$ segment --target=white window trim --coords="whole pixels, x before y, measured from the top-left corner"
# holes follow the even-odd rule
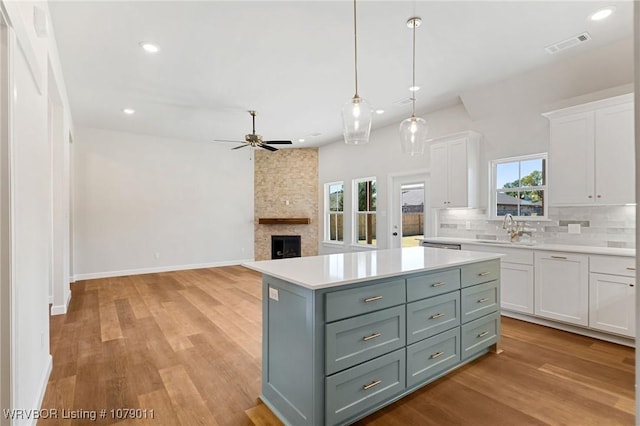
[[[536,159],[545,159],[545,172],[546,184],[541,186],[531,187],[526,187],[533,189],[540,189],[544,190],[545,200],[543,207],[543,216],[514,216],[514,218],[523,221],[548,221],[549,194],[548,171],[548,152],[539,153],[491,160],[489,162],[489,189],[488,193],[489,199],[489,205],[488,220],[503,220],[503,216],[497,216],[496,205],[496,195],[498,191],[496,187],[496,168],[497,164]]]
[[[378,244],[360,244],[358,238],[358,227],[357,216],[361,213],[372,213],[376,215],[376,236],[377,234],[377,211],[366,211],[360,212],[358,209],[358,183],[370,181],[374,181],[376,184],[376,199],[377,197],[377,187],[378,183],[376,177],[372,175],[372,177],[359,178],[352,181],[352,219],[351,217],[352,225],[352,246],[357,247],[372,248],[376,248]]]
[[[334,240],[329,239],[330,234],[329,229],[330,224],[329,215],[331,213],[339,213],[337,212],[331,212],[329,209],[330,204],[329,199],[329,190],[330,186],[340,184],[343,188],[343,208],[342,212],[343,218],[343,239],[344,237],[344,187],[345,189],[344,181],[334,181],[332,182],[328,182],[324,184],[324,222],[323,239],[323,243],[329,244],[340,245],[344,245],[344,241]]]

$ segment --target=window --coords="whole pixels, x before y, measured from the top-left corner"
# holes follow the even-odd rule
[[[325,184],[325,241],[343,242],[343,236],[344,223],[343,216],[344,188],[343,182],[335,182]]]
[[[375,178],[359,179],[354,181],[354,227],[354,242],[358,244],[367,245],[376,245],[376,200],[377,196],[376,189],[376,182]]]
[[[536,216],[540,218],[546,218],[547,214],[546,196],[547,192],[546,169],[547,153],[495,160],[491,161],[492,177],[492,185],[491,198],[492,213],[494,217],[502,217],[508,214],[518,217],[529,217]]]

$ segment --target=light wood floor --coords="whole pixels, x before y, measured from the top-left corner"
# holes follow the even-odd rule
[[[260,275],[241,267],[227,267],[82,281],[72,285],[73,296],[68,314],[51,318],[51,348],[54,366],[42,407],[72,410],[107,410],[106,419],[96,421],[64,419],[39,421],[44,425],[118,424],[179,425],[277,425],[281,424],[257,398],[260,391],[261,329]],[[357,425],[630,425],[634,424],[634,350],[624,347],[510,319],[502,318],[502,355],[489,354],[361,421]],[[154,410],[152,420],[112,419],[110,409],[135,408]]]

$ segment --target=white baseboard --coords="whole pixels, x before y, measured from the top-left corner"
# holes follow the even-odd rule
[[[512,318],[536,324],[558,329],[569,332],[607,341],[618,344],[635,348],[635,339],[615,335],[584,328],[541,318],[530,316],[530,315],[513,312],[502,310],[500,315]]]
[[[56,305],[52,306],[51,310],[51,314],[52,316],[66,314],[68,309],[69,304],[71,299],[72,294],[69,290],[69,292],[65,301],[63,305]]]
[[[126,270],[101,272],[93,273],[75,274],[73,278],[74,282],[81,280],[105,278],[154,273],[194,269],[199,269],[215,267],[237,265],[255,260],[251,258],[208,263],[204,264],[199,264],[177,265],[160,267],[146,268]]]

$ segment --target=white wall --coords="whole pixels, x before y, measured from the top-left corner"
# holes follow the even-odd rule
[[[595,92],[602,98],[633,89],[627,85],[633,82],[633,39],[627,39],[581,55],[561,57],[554,63],[488,86],[460,94],[463,104],[424,115],[429,127],[429,139],[466,130],[474,130],[482,134],[480,178],[481,200],[486,206],[487,192],[488,160],[547,151],[549,143],[549,124],[541,113],[566,104],[572,98],[582,96],[576,103],[593,100],[588,94]],[[319,151],[319,185],[329,182],[345,180],[345,219],[351,216],[351,179],[376,175],[378,183],[378,223],[377,227],[378,247],[388,248],[388,176],[392,174],[429,167],[429,156],[427,152],[423,157],[407,157],[401,153],[397,128],[397,124],[373,130],[369,144],[361,146],[348,146],[340,141],[321,147]],[[345,245],[341,247],[320,243],[320,253],[350,250],[351,220],[345,220]],[[320,211],[320,242],[324,224],[323,215]],[[320,204],[322,210],[324,203],[321,197]]]
[[[74,225],[75,279],[232,264],[253,258],[253,164],[248,150],[232,151],[228,144],[211,142],[194,142],[88,128],[77,128],[74,137]]]
[[[58,195],[52,192],[51,180],[54,174],[65,176],[64,166],[51,161],[60,154],[60,147],[51,145],[49,140],[48,113],[49,83],[57,88],[58,126],[54,131],[69,135],[71,122],[61,69],[51,27],[48,35],[37,36],[34,25],[34,12],[36,7],[48,17],[47,2],[16,1],[3,1],[0,8],[9,25],[9,59],[8,70],[11,81],[9,106],[9,148],[10,232],[1,236],[8,241],[11,272],[8,283],[2,281],[3,291],[8,287],[10,295],[10,335],[3,334],[2,345],[4,350],[9,344],[10,396],[2,395],[2,408],[9,408],[33,410],[40,407],[52,365],[49,350],[49,290],[54,268],[64,269],[64,265],[54,265],[52,240],[54,220],[52,207]],[[62,275],[59,295],[69,295],[68,277]],[[15,422],[17,424],[35,424],[34,419]],[[58,257],[58,263],[64,262],[67,252]],[[68,216],[68,209],[60,212],[61,217]],[[69,227],[68,221],[59,225]],[[60,180],[58,185],[65,185],[64,180]],[[60,310],[67,309],[63,302]]]

